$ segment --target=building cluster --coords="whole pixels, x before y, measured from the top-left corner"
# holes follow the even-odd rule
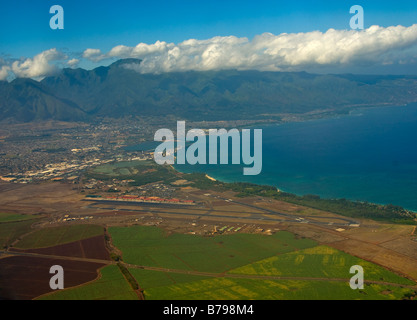
[[[4,181],[14,181],[16,177],[6,177],[10,175],[21,176],[26,172],[39,173],[46,170],[47,165],[53,166],[61,163],[74,164],[81,166],[96,159],[100,161],[128,157],[140,157],[143,152],[132,151],[128,146],[137,145],[145,141],[150,141],[155,129],[144,120],[136,119],[103,119],[95,123],[52,123],[16,125],[2,125],[1,131],[5,133],[0,137],[0,175]],[[20,180],[27,183],[30,179]]]

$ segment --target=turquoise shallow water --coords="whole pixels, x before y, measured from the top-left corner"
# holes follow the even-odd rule
[[[244,176],[241,165],[176,165],[177,169],[184,172],[205,172],[216,179],[229,182],[234,181],[244,181],[261,184],[273,185],[285,191],[301,195],[308,194],[316,194],[326,198],[344,198],[386,204],[390,203],[417,211],[417,103],[404,107],[393,107],[375,108],[356,111],[349,116],[273,126],[263,128],[263,170],[259,176]]]

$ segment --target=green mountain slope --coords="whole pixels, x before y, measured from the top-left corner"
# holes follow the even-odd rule
[[[18,79],[9,84],[5,82],[0,83],[0,120],[13,117],[19,121],[28,121],[40,119],[77,120],[88,121],[100,116],[121,117],[128,115],[151,116],[172,115],[177,118],[188,120],[228,120],[264,118],[274,114],[292,113],[299,114],[321,110],[330,110],[334,112],[345,112],[353,107],[379,105],[384,104],[399,105],[417,101],[417,77],[344,75],[320,75],[307,73],[244,71],[229,70],[225,71],[181,72],[158,74],[142,74],[134,70],[139,68],[140,60],[126,59],[118,61],[107,67],[100,67],[93,70],[75,69],[64,69],[57,75],[46,78],[39,83],[29,79]]]
[[[75,121],[85,119],[85,112],[79,108],[77,104],[69,100],[58,97],[53,94],[52,90],[46,87],[40,83],[30,79],[17,79],[10,83],[4,82],[0,83],[0,120],[9,119],[21,122],[27,122],[37,120],[43,120],[52,119],[66,121]]]

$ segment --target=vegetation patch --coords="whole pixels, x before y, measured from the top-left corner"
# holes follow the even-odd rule
[[[96,225],[84,224],[76,225],[58,227],[50,228],[43,228],[25,236],[22,240],[17,243],[15,247],[19,249],[32,249],[56,246],[89,238],[104,234],[104,228],[100,226]]]
[[[123,260],[128,263],[143,266],[163,267],[173,269],[219,273],[223,272],[275,255],[315,246],[317,242],[307,239],[296,239],[293,234],[282,231],[270,236],[251,234],[220,235],[213,237],[204,237],[193,235],[176,234],[166,235],[163,230],[155,227],[134,226],[129,228],[121,227],[108,228],[114,243],[123,253]]]
[[[247,234],[220,235],[212,237],[202,237],[193,235],[169,234],[156,227],[135,226],[109,228],[114,243],[123,253],[123,260],[131,264],[162,268],[167,270],[154,271],[137,268],[129,268],[130,275],[134,277],[144,293],[145,299],[156,300],[207,300],[290,299],[403,299],[411,296],[412,290],[400,285],[415,285],[415,283],[376,265],[327,246],[317,246],[317,242],[307,239],[298,239],[290,232],[279,232],[271,236]],[[382,282],[378,284],[366,284],[364,290],[352,290],[349,285],[349,279],[353,276],[349,272],[352,265],[361,265],[365,272],[365,280]],[[214,276],[193,274],[194,271],[212,273]],[[275,279],[283,276],[287,279]],[[226,276],[220,275],[226,271]]]
[[[111,180],[115,178],[122,180],[131,180],[130,185],[135,186],[139,186],[160,181],[163,181],[167,183],[176,181],[178,173],[170,166],[161,166],[152,161],[132,161],[128,162],[119,162],[98,166],[87,171],[86,178],[89,179],[93,178],[95,179],[105,181]]]
[[[4,223],[0,223],[0,242],[1,248],[6,248],[10,246],[17,240],[25,234],[29,233],[31,230],[31,226],[34,222],[34,220],[23,220],[25,221],[10,222]]]
[[[361,300],[384,300],[401,299],[406,298],[412,295],[413,291],[406,288],[394,287],[372,284],[368,285],[362,290],[352,290],[348,283],[341,282],[306,280],[274,280],[252,279],[212,278],[193,281],[192,277],[188,276],[189,281],[185,281],[174,284],[160,285],[166,276],[162,272],[150,271],[146,275],[152,278],[155,284],[145,282],[142,284],[146,300],[352,300],[356,299]]]
[[[188,283],[201,280],[210,279],[210,278],[202,276],[196,275],[185,274],[175,273],[170,273],[140,269],[129,268],[129,270],[138,283],[141,288],[149,289],[154,288],[162,287],[166,287],[174,285]]]
[[[349,279],[353,275],[349,273],[351,266],[360,265],[364,270],[364,276],[365,280],[369,280],[408,285],[416,285],[413,281],[404,278],[377,265],[355,257],[333,248],[325,246],[319,246],[272,257],[229,271],[233,274],[261,275],[268,276],[302,277],[323,278],[323,279],[330,278]]]
[[[21,221],[26,220],[32,220],[37,217],[35,217],[30,215],[19,214],[1,213],[0,214],[0,223],[11,222]]]

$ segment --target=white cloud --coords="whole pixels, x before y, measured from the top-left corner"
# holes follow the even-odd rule
[[[361,64],[376,64],[383,65],[413,61],[417,55],[417,24],[409,27],[395,26],[386,28],[375,26],[360,31],[350,30],[338,30],[330,29],[325,33],[317,31],[312,32],[275,35],[268,33],[256,36],[253,40],[231,36],[227,37],[216,37],[206,40],[200,40],[190,39],[178,44],[168,43],[159,41],[150,45],[141,43],[134,47],[129,47],[120,45],[113,48],[106,55],[99,50],[88,55],[102,59],[112,57],[122,58],[133,57],[143,59],[142,65],[131,67],[143,73],[152,73],[193,70],[203,71],[208,70],[231,69],[246,70],[250,69],[274,71],[287,70],[300,70],[304,68],[322,66],[341,66]]]
[[[59,70],[57,66],[50,62],[57,61],[67,59],[66,55],[58,51],[54,48],[43,52],[37,55],[33,58],[28,58],[22,61],[14,61],[11,66],[13,73],[18,77],[33,78],[44,77],[53,74]]]
[[[101,50],[99,49],[95,49],[87,48],[83,53],[83,58],[96,62],[98,62],[106,58],[106,56],[102,54]]]
[[[5,65],[0,68],[0,80],[6,80],[9,74],[10,68],[10,67]]]
[[[162,54],[167,51],[175,47],[175,44],[171,43],[169,44],[165,42],[158,41],[154,44],[150,44],[140,43],[135,47],[129,47],[121,45],[115,47],[106,55],[109,57],[127,58],[128,57],[140,57],[148,55],[157,54]]]
[[[199,71],[228,69],[249,70],[274,71],[324,70],[334,72],[338,70],[358,70],[362,67],[406,66],[410,64],[417,65],[417,24],[409,27],[397,26],[385,27],[373,26],[362,31],[350,30],[338,30],[330,29],[326,32],[315,31],[311,32],[274,35],[270,33],[266,33],[256,36],[251,40],[234,36],[220,37],[220,36],[205,40],[190,39],[177,44],[158,41],[153,44],[140,43],[132,47],[121,45],[116,46],[106,53],[98,49],[88,48],[82,54],[82,58],[75,56],[69,57],[55,49],[46,50],[32,58],[28,58],[12,62],[0,58],[0,80],[14,75],[20,77],[41,78],[52,74],[58,70],[57,62],[64,66],[77,67],[83,58],[97,63],[105,59],[126,58],[136,58],[144,60],[140,65],[134,64],[127,66],[141,73],[157,73],[194,70]]]
[[[80,61],[78,61],[80,60],[75,58],[73,59],[72,59],[68,61],[67,60],[67,65],[72,68],[73,68],[77,67]]]

